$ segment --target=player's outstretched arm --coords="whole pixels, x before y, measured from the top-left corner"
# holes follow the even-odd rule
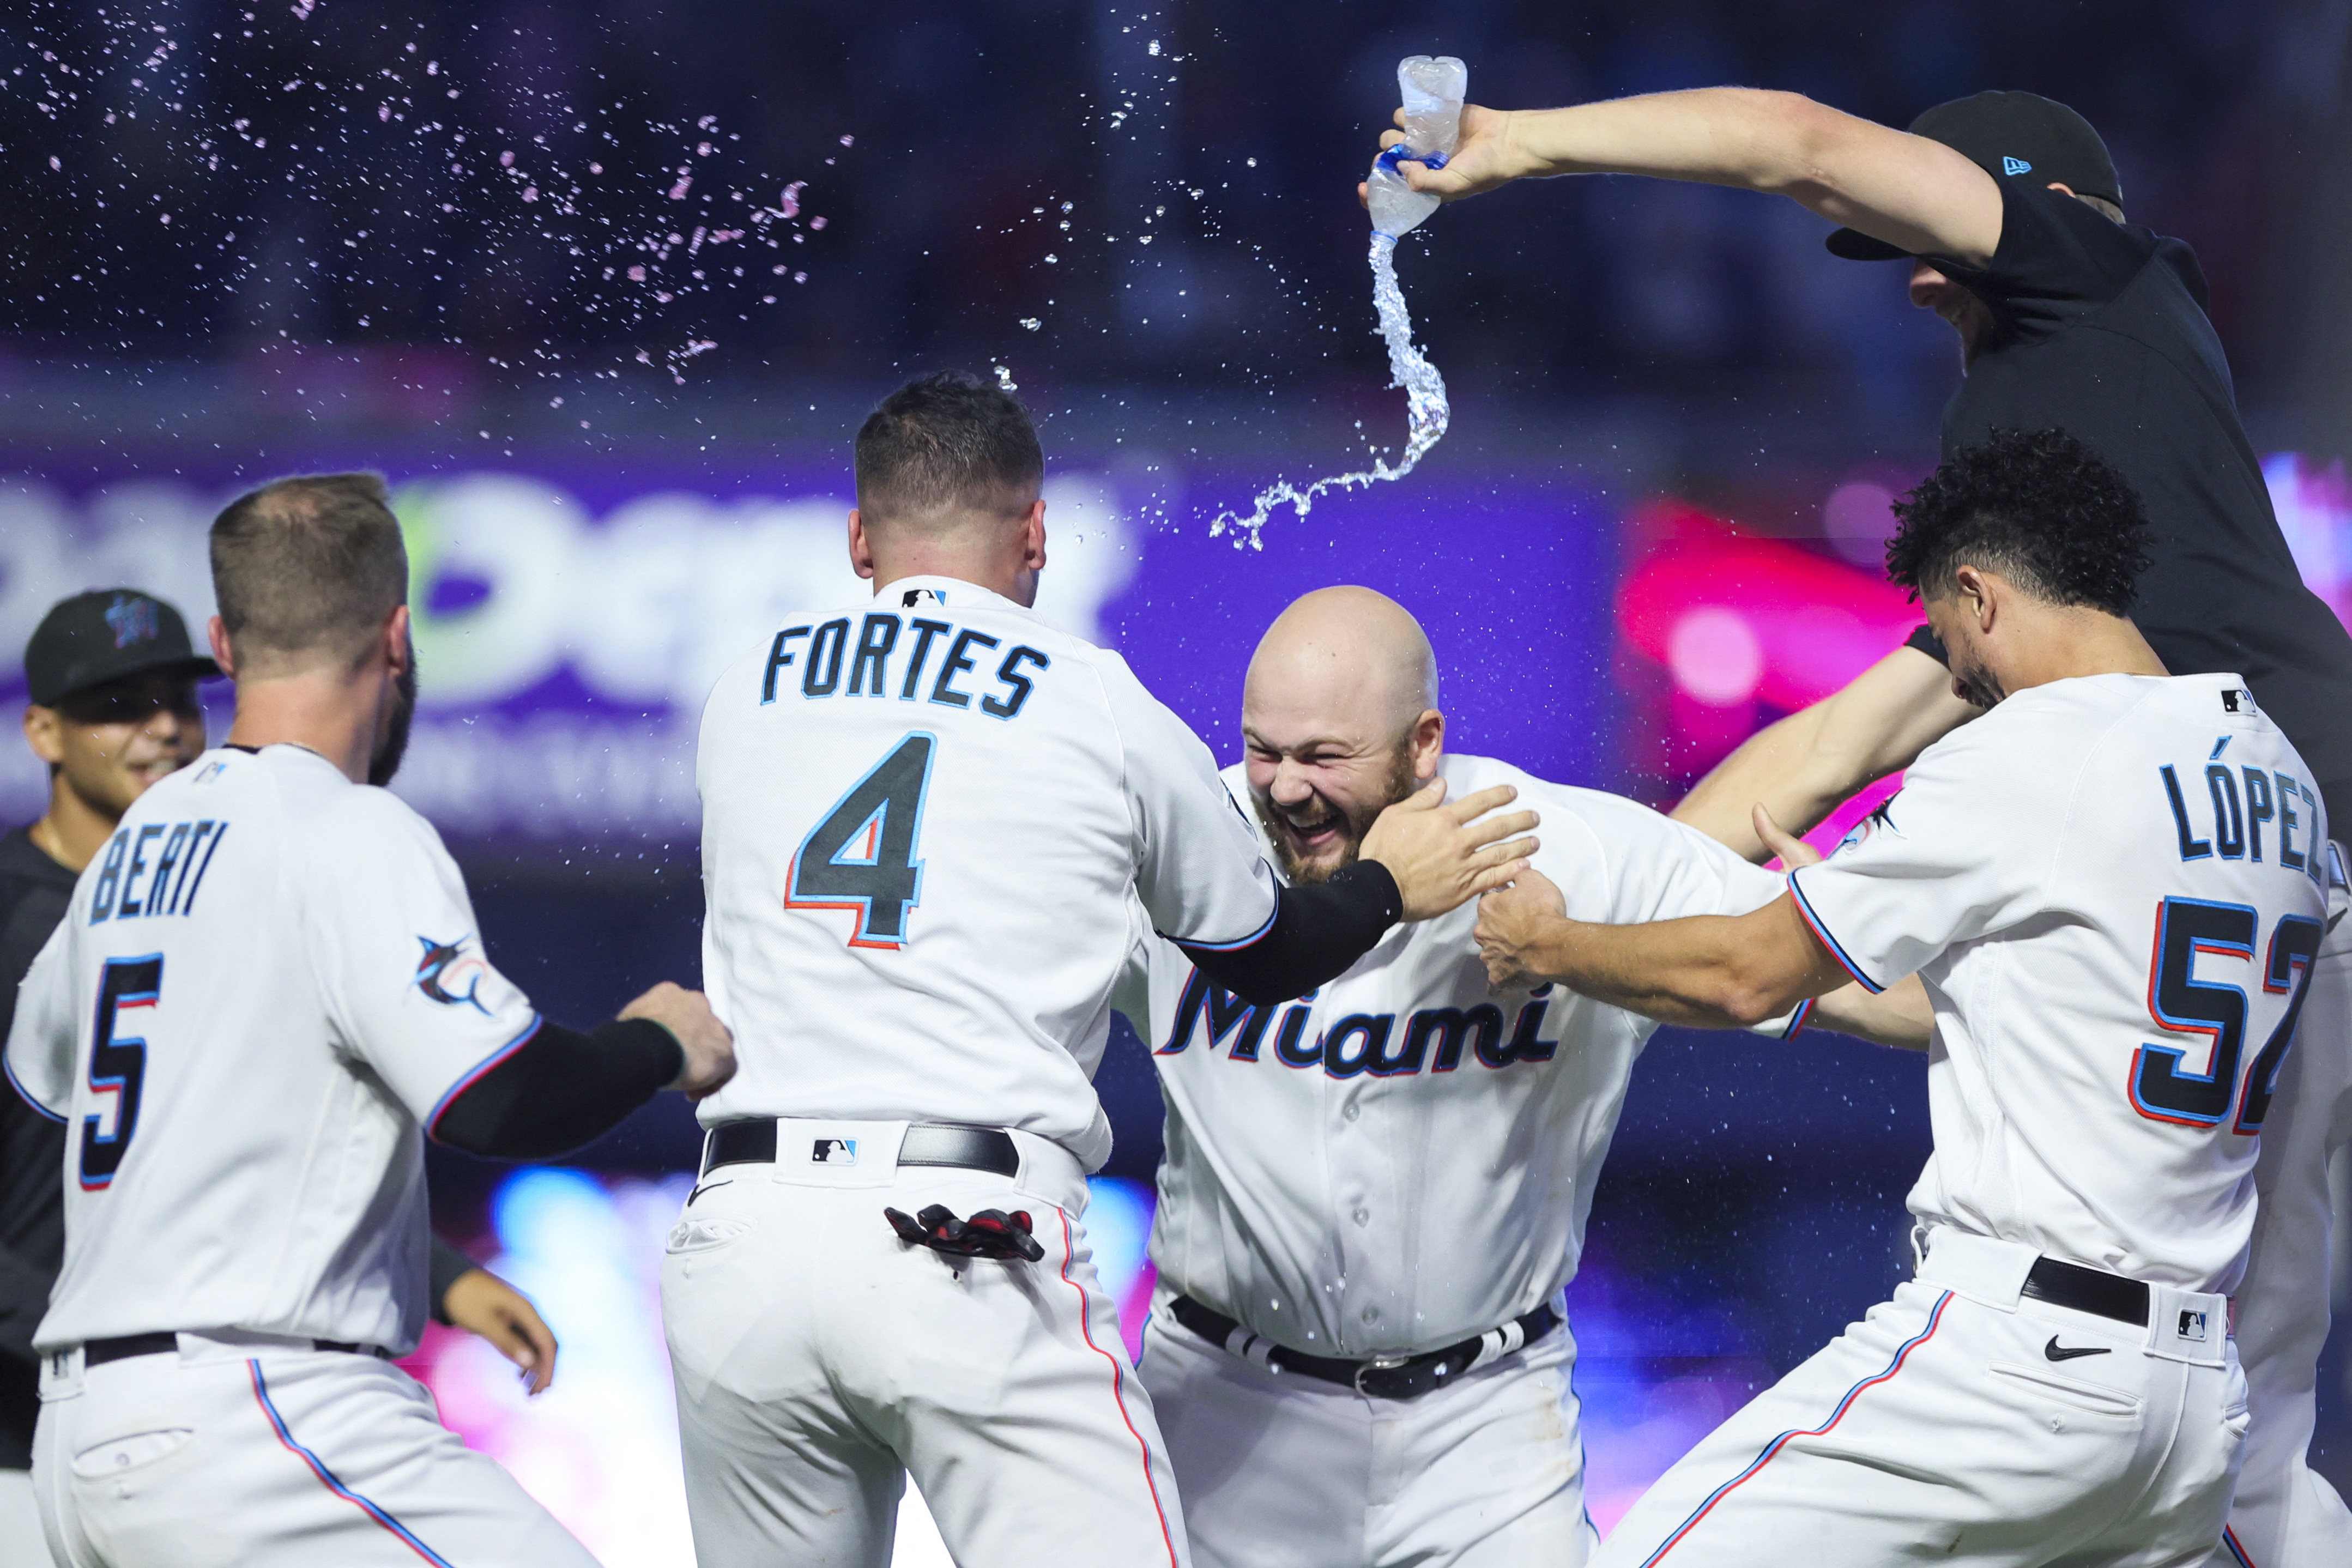
[[[664,982],[630,1003],[614,1020],[582,1033],[542,1020],[527,1038],[446,1097],[426,1128],[436,1140],[478,1155],[508,1159],[543,1159],[577,1148],[603,1134],[662,1088],[678,1089],[696,1098],[713,1092],[731,1077],[735,1064],[730,1034],[711,1012],[703,994]]]
[[[1909,766],[1927,747],[1983,711],[1953,695],[1948,671],[1929,655],[1905,645],[1889,653],[1837,693],[1753,735],[1694,788],[1670,814],[1759,863],[1772,854],[1752,823],[1751,811],[1759,805],[1796,833],[1808,832],[1841,803],[1872,782]]]
[[[1799,95],[1738,88],[1710,88],[1538,110],[1500,111],[1465,104],[1457,151],[1442,170],[1410,162],[1400,166],[1412,186],[1451,200],[1491,190],[1514,179],[1574,173],[1634,173],[1786,194],[1821,215],[1917,254],[1944,255],[1975,266],[1989,261],[1999,243],[2003,211],[2000,192],[1991,176],[1952,148],[1831,109]],[[1398,130],[1382,135],[1383,148],[1403,140]]]
[[[1529,834],[1539,820],[1534,810],[1500,811],[1517,799],[1517,789],[1507,785],[1482,789],[1449,804],[1444,800],[1446,782],[1441,777],[1412,795],[1386,808],[1365,834],[1359,859],[1381,864],[1396,881],[1404,922],[1425,920],[1448,912],[1490,890],[1503,886],[1527,868],[1527,859],[1539,845]]]
[[[1569,920],[1559,889],[1539,873],[1529,872],[1482,900],[1475,935],[1496,988],[1524,988],[1548,981],[1664,1022],[1706,1027],[1752,1026],[1847,984],[1849,975],[1821,945],[1787,895],[1746,915],[1698,916],[1633,925],[1600,925]]]
[[[1813,1025],[1898,1049],[1927,1051],[1932,1040],[1935,1019],[1923,983],[1913,974],[1875,994],[1855,981],[1817,998],[1807,1020]],[[1821,862],[1822,855],[1781,828],[1764,805],[1759,804],[1750,812],[1751,830],[1768,852],[1791,871]]]

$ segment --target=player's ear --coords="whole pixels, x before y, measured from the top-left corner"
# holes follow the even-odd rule
[[[23,714],[22,726],[28,747],[40,760],[53,767],[61,763],[63,758],[63,718],[54,708],[29,704]]]
[[[1031,572],[1042,570],[1046,564],[1045,531],[1045,502],[1041,497],[1032,504],[1022,521],[1023,566]]]
[[[233,678],[236,673],[234,651],[222,617],[216,614],[209,618],[207,630],[210,650],[215,660],[224,674]]]
[[[877,570],[873,548],[860,509],[853,507],[847,515],[847,542],[851,564],[857,576],[865,580],[873,580]]]
[[[414,662],[411,612],[405,603],[396,607],[387,619],[383,632],[387,663],[395,673],[405,672]]]
[[[1436,775],[1442,757],[1445,716],[1438,710],[1432,708],[1423,711],[1416,720],[1409,737],[1414,776],[1417,782],[1424,784]]]

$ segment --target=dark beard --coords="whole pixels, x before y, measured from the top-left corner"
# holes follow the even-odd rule
[[[1421,785],[1414,776],[1410,737],[1398,744],[1378,801],[1353,811],[1344,811],[1341,852],[1339,861],[1328,868],[1297,861],[1282,826],[1281,818],[1270,800],[1253,797],[1253,806],[1275,850],[1277,862],[1288,882],[1299,885],[1318,884],[1357,861],[1361,841],[1381,811],[1412,794]]]
[[[1988,710],[2004,699],[2006,694],[1991,673],[1980,666],[1964,665],[1956,658],[1953,663],[1951,672],[1964,699],[1978,707]]]
[[[416,703],[417,683],[417,663],[412,640],[405,666],[395,681],[396,704],[386,733],[370,758],[368,783],[380,787],[388,785],[396,774],[404,757]]]

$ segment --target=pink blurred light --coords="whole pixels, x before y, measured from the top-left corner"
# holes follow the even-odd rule
[[[1751,695],[1775,708],[1793,711],[1830,695],[1890,652],[1921,622],[1919,612],[1903,591],[1884,580],[1783,541],[1737,538],[1725,525],[1678,503],[1664,503],[1643,520],[1672,524],[1675,533],[1629,572],[1617,595],[1618,626],[1633,647],[1673,671],[1684,691],[1703,701],[1726,702],[1684,678],[1700,668],[1695,661],[1675,660],[1676,633],[1693,615],[1709,612],[1708,645],[1724,647],[1719,616],[1738,618],[1751,634],[1762,664]]]

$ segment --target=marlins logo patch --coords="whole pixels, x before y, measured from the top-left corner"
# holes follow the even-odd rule
[[[136,643],[151,641],[160,635],[160,622],[156,602],[142,596],[117,594],[103,616],[114,636],[114,647],[119,650]]]
[[[446,1005],[469,1005],[488,1017],[489,1010],[478,999],[477,991],[488,966],[482,957],[464,951],[471,937],[463,937],[453,943],[441,943],[422,936],[418,939],[425,951],[415,977],[418,988],[430,999]]]

